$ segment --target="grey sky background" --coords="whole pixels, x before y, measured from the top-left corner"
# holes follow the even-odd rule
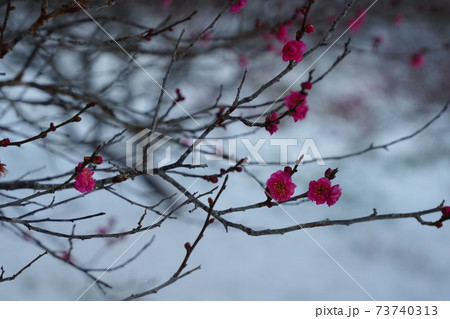
[[[407,136],[420,128],[442,109],[449,97],[448,22],[449,6],[438,1],[426,3],[425,8],[417,8],[421,1],[400,1],[397,6],[388,1],[379,1],[368,14],[361,28],[344,36],[315,66],[316,77],[331,65],[350,35],[352,53],[310,91],[308,98],[309,112],[305,120],[295,123],[289,116],[271,138],[298,138],[299,147],[289,147],[289,162],[295,161],[304,139],[312,138],[323,156],[342,155]],[[228,232],[217,222],[211,225],[190,259],[187,269],[201,265],[201,269],[144,300],[370,300],[369,296],[303,231],[279,235],[252,237],[233,229]],[[310,180],[317,180],[328,167],[340,167],[333,184],[340,184],[344,194],[335,206],[329,207],[310,202],[282,207],[299,222],[351,218],[369,215],[375,207],[380,213],[412,212],[436,207],[444,200],[450,200],[450,163],[449,116],[448,112],[417,137],[391,147],[340,161],[326,161],[326,166],[303,165],[292,180],[297,184],[296,195],[306,191]],[[420,225],[416,220],[406,219],[308,229],[308,233],[376,300],[449,300],[450,289],[448,242],[450,237],[446,224],[440,229]],[[234,47],[214,48],[221,40],[200,45],[197,52],[175,67],[168,85],[171,93],[179,86],[186,97],[183,107],[192,112],[215,101],[221,83],[224,88],[222,102],[230,105],[243,71],[238,58],[244,54],[248,57],[248,76],[241,95],[246,96],[287,66],[279,53],[263,51],[267,44],[259,37],[243,41],[236,39]],[[121,270],[106,274],[103,279],[115,287],[104,296],[95,286],[83,296],[82,300],[115,300],[158,285],[166,280],[175,272],[185,253],[184,243],[195,239],[205,216],[199,209],[189,213],[186,207],[160,228],[146,233],[123,258],[128,259],[155,236],[154,242],[139,258]],[[107,139],[122,129],[96,125],[94,118],[85,116],[81,125],[67,126],[60,133],[71,137],[72,145],[63,144],[66,137],[53,137],[41,143],[64,154],[52,153],[38,143],[0,150],[0,158],[10,171],[4,180],[14,180],[26,172],[46,166],[29,177],[43,177],[71,170],[83,155],[92,152],[91,142]],[[13,281],[0,284],[0,300],[76,300],[91,283],[85,276],[47,255]],[[53,63],[66,72],[64,78],[94,91],[107,83],[130,63],[128,58],[118,52],[109,53],[103,48],[91,56],[88,47],[55,47]],[[57,218],[107,211],[107,216],[77,226],[78,232],[93,232],[114,220],[114,232],[134,227],[143,211],[101,190],[68,204],[46,212],[41,216]],[[219,1],[183,3],[176,1],[165,9],[155,0],[144,12],[144,1],[138,1],[128,6],[118,0],[118,5],[106,13],[137,21],[161,21],[171,10],[180,16],[200,6],[199,18],[186,24],[186,35],[193,35],[208,23],[223,3]],[[144,110],[156,101],[159,92],[153,81],[133,65],[130,72],[104,97],[125,109]],[[248,6],[240,14],[227,16],[218,23],[214,38],[235,30],[247,30],[256,17],[276,22],[300,4],[287,1],[267,1],[261,6],[250,0]],[[74,241],[73,262],[92,267],[108,267],[137,237],[128,237],[113,244],[105,239]],[[42,251],[0,224],[0,263],[10,276]],[[266,199],[264,193],[246,173],[232,173],[226,190],[216,206],[220,209],[249,204]],[[168,194],[179,193],[155,175],[115,185],[115,190],[131,199],[148,204],[155,201],[157,190]],[[292,220],[279,206],[226,215],[230,220],[260,229],[294,225]],[[178,37],[181,26],[166,38],[158,37],[139,48],[151,53],[137,55],[137,60],[159,81],[169,60],[163,54],[170,46],[170,37]],[[343,1],[317,1],[310,16],[317,31],[304,39],[309,48],[329,26],[328,18],[342,9]],[[324,49],[307,57],[286,77],[263,94],[254,104],[277,99],[319,55]],[[67,116],[56,108],[23,106],[23,113],[44,123]],[[7,56],[2,62],[0,71],[14,74],[31,44],[26,43],[17,48],[17,55]],[[42,56],[33,72],[25,74],[27,80],[58,82],[51,67],[43,68]],[[16,114],[7,111],[6,97],[19,96],[21,90],[3,90],[1,122],[17,122]],[[249,165],[247,169],[264,182],[282,166]],[[76,34],[68,33],[68,37],[92,35],[93,39],[108,39],[93,23],[86,23]],[[215,138],[246,134],[250,130],[242,125],[234,124],[211,134]],[[125,144],[125,139],[104,156],[105,161],[124,164]],[[333,38],[341,34],[358,9],[366,9],[373,1],[358,1]],[[415,69],[409,65],[410,55],[424,51],[426,59],[424,66]],[[62,252],[68,248],[67,241],[43,236],[42,240]],[[278,161],[278,155],[267,141],[261,153],[267,162]],[[80,194],[70,188],[54,195],[60,200]],[[254,144],[260,138],[270,138],[268,132],[260,130],[248,137]],[[210,190],[212,184],[200,180],[192,188],[199,192]],[[226,162],[209,163],[209,174],[227,166]],[[379,49],[373,50],[374,36],[383,36]],[[127,30],[104,24],[115,35]],[[193,180],[173,175],[187,187]],[[394,26],[396,14],[402,14],[402,25]],[[18,12],[30,2],[17,0]],[[248,155],[242,145],[238,149],[238,158]],[[135,120],[141,125],[152,120],[143,116]],[[62,225],[55,229],[70,232],[72,225]],[[27,134],[24,123],[16,125],[21,134]],[[30,13],[12,22],[29,21]],[[30,191],[15,191],[13,196],[25,196]],[[426,220],[437,220],[441,214],[429,215]],[[29,98],[37,98],[36,92],[27,92]],[[277,51],[283,45],[273,39]],[[174,134],[173,138],[183,138],[188,134]],[[174,152],[181,152],[180,146],[172,145]],[[185,114],[179,109],[175,109],[174,116]],[[150,212],[146,221],[157,219]],[[52,196],[41,199],[50,203]],[[307,73],[293,88],[306,79]],[[105,174],[95,172],[98,179]],[[25,209],[17,208],[18,215]]]

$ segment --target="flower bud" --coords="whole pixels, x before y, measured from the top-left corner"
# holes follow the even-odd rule
[[[308,33],[312,33],[314,30],[314,26],[311,24],[307,24],[305,27],[305,32]]]
[[[94,156],[92,162],[94,164],[98,165],[103,163],[103,159],[102,156]]]
[[[445,206],[441,208],[441,210],[443,217],[450,217],[450,206]]]
[[[217,183],[218,182],[218,178],[216,176],[212,176],[210,179],[211,182],[213,183]]]
[[[127,180],[127,177],[123,175],[116,175],[118,176],[114,176],[112,179],[112,182],[115,183],[119,183],[124,181]]]
[[[310,90],[312,87],[312,83],[309,81],[305,81],[307,82],[303,82],[301,85],[302,89],[305,90]]]
[[[334,169],[328,168],[325,172],[324,176],[330,180],[331,180],[335,178],[338,171],[338,168]]]
[[[1,141],[0,142],[0,146],[5,147],[7,147],[10,143],[10,142],[9,138],[6,138]]]

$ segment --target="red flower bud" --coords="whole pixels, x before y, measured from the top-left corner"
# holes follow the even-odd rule
[[[94,156],[93,159],[92,163],[98,165],[103,163],[103,159],[102,156]]]
[[[441,221],[437,221],[433,224],[438,228],[441,228],[443,225]]]
[[[208,199],[209,206],[210,204],[210,207],[213,203],[213,200],[210,196]]]
[[[83,119],[81,117],[77,116],[78,117],[74,118],[75,123],[76,122],[79,122]]]
[[[330,180],[331,180],[335,178],[338,171],[338,168],[334,169],[328,168],[325,172],[324,176]]]
[[[211,182],[213,183],[217,183],[218,182],[218,178],[216,176],[212,176],[210,179]]]
[[[9,138],[6,138],[1,141],[0,142],[0,146],[7,147],[10,143],[10,142]]]
[[[216,220],[213,218],[211,218],[209,221],[210,225],[211,224]]]
[[[307,24],[305,27],[305,32],[308,33],[312,33],[314,30],[314,26],[310,24]]]
[[[293,173],[292,172],[292,168],[290,166],[286,166],[285,168],[284,166],[284,172],[288,173],[289,174]]]
[[[450,206],[445,206],[441,208],[441,211],[444,217],[450,217]]]
[[[238,172],[242,172],[243,168],[242,170],[242,167],[236,167],[236,171]]]
[[[117,175],[113,177],[112,180],[113,183],[119,183],[124,181],[127,180],[127,177],[123,175]]]
[[[302,89],[305,90],[310,90],[312,87],[312,83],[309,81],[305,82],[304,81],[301,85]]]
[[[52,131],[56,131],[56,127],[54,125],[52,121],[50,124],[50,130]]]
[[[191,244],[188,242],[187,241],[184,245],[184,246],[186,250],[190,250],[191,248]]]

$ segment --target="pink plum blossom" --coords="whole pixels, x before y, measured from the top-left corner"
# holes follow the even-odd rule
[[[366,15],[364,10],[360,9],[361,10],[358,10],[355,17],[350,19],[349,18],[348,24],[350,31],[355,32],[357,32],[366,21]]]
[[[244,6],[246,6],[248,1],[246,0],[239,0],[237,3],[233,4],[230,8],[231,12],[236,13],[240,11]],[[227,1],[230,3],[233,1],[231,0]]]
[[[89,168],[85,167],[84,167],[78,174],[75,178],[74,187],[77,190],[82,193],[88,193],[92,191],[95,187],[96,185],[96,180],[91,176],[95,173],[89,170]],[[81,167],[83,163],[79,163],[77,167]]]
[[[276,28],[275,33],[275,38],[281,42],[286,42],[288,38],[288,31],[287,27],[283,25],[280,25]]]
[[[289,108],[287,109],[291,110],[295,108],[295,112],[290,115],[294,118],[295,123],[296,122],[305,118],[309,109],[309,108],[306,104],[306,94],[305,96],[302,92],[296,91],[290,91],[290,95],[286,96],[285,99],[285,105]]]
[[[332,186],[330,181],[327,177],[323,177],[315,181],[311,181],[309,184],[308,197],[311,201],[315,201],[317,205],[327,203],[328,207],[334,205],[339,199],[342,193],[342,191],[339,184]]]
[[[306,45],[301,41],[291,40],[285,44],[282,50],[282,57],[283,61],[289,61],[293,60],[297,62],[300,62],[303,58],[302,53],[307,50],[306,49]]]
[[[266,185],[269,191],[272,198],[276,201],[285,201],[291,198],[294,193],[296,186],[292,181],[292,178],[290,174],[285,172],[281,170],[276,171],[278,172],[273,173],[269,179],[267,180]]]
[[[274,133],[278,130],[278,126],[280,122],[278,121],[267,125],[265,129],[269,132],[271,136]],[[271,115],[266,117],[266,122],[271,122],[277,120],[278,116],[278,115],[276,112]]]

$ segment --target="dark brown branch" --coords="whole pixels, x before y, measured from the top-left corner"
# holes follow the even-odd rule
[[[0,282],[9,281],[11,281],[17,278],[22,272],[28,268],[39,259],[48,253],[46,250],[45,252],[41,254],[35,258],[29,263],[20,270],[15,274],[12,276],[4,278],[3,276],[5,272],[2,265],[0,268],[1,270],[0,277]]]
[[[156,287],[146,291],[139,293],[130,295],[130,296],[122,300],[126,301],[129,301],[140,298],[144,296],[157,293],[157,292],[166,287],[174,283],[180,279],[188,275],[197,270],[201,269],[201,266],[197,266],[197,267],[190,270],[177,277],[172,277],[164,283]]]

